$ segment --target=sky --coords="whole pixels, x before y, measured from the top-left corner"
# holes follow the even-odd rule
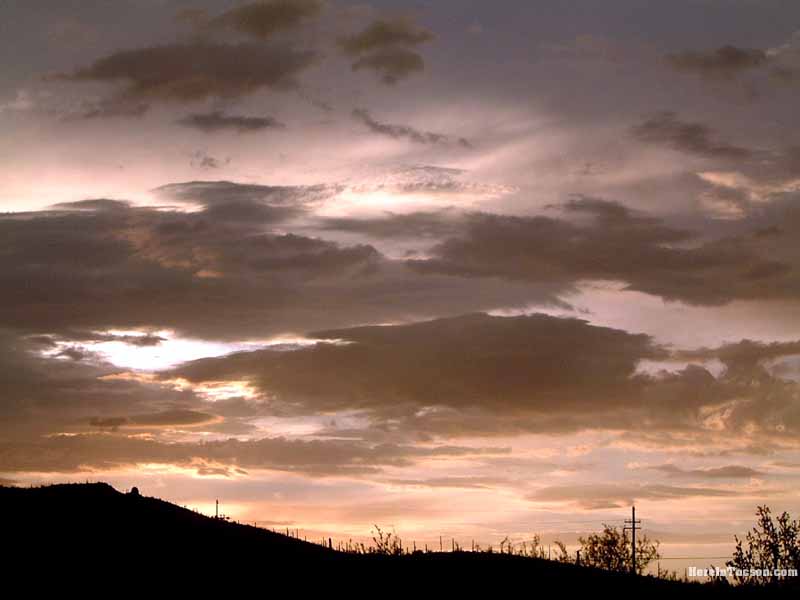
[[[210,513],[216,498],[232,518],[343,540],[368,538],[375,524],[419,543],[438,544],[439,536],[486,545],[541,536],[575,545],[578,536],[627,519],[632,504],[666,557],[727,555],[760,506],[800,512],[800,173],[800,131],[795,127],[800,75],[800,4],[777,0],[378,1],[3,0],[0,14],[0,482],[23,485],[62,481],[103,480]]]

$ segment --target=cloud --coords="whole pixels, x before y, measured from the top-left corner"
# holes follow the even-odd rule
[[[339,43],[342,49],[349,54],[358,55],[389,46],[397,46],[414,47],[432,40],[435,36],[429,31],[420,27],[407,18],[400,18],[392,20],[378,20],[359,33],[341,39]]]
[[[103,198],[93,198],[82,200],[62,203],[58,203],[53,206],[54,209],[68,211],[124,211],[131,208],[131,204],[128,201]]]
[[[519,217],[477,213],[467,219],[464,231],[441,242],[430,250],[431,258],[409,261],[411,267],[425,273],[442,273],[467,277],[503,277],[509,279],[570,284],[590,280],[623,281],[629,289],[697,305],[717,305],[744,298],[796,298],[800,288],[794,276],[794,257],[783,239],[739,235],[748,222],[739,222],[734,230],[715,239],[699,240],[697,234],[636,212],[616,203],[585,197],[576,197],[561,207],[568,218],[557,219],[543,216]],[[796,208],[787,201],[753,217],[749,223],[754,231],[763,229],[766,223],[779,222],[793,229],[800,225]]]
[[[439,489],[444,488],[469,489],[493,489],[500,485],[507,484],[508,480],[503,478],[495,477],[475,477],[465,476],[463,477],[443,477],[418,480],[408,479],[410,480],[396,479],[390,480],[389,483],[393,485]]]
[[[662,112],[636,126],[632,130],[633,135],[637,140],[647,143],[668,147],[678,151],[704,157],[725,160],[745,159],[752,156],[752,150],[724,143],[717,142],[712,139],[713,131],[708,127],[699,123],[681,121],[674,112]]]
[[[61,75],[61,79],[77,82],[98,82],[119,83],[123,86],[119,94],[106,101],[106,106],[124,106],[161,101],[180,102],[198,101],[213,97],[236,98],[265,89],[276,90],[294,89],[297,85],[296,77],[315,62],[317,56],[313,51],[299,50],[283,45],[250,44],[225,44],[200,41],[182,44],[171,44],[116,52],[72,73]]]
[[[728,45],[712,51],[699,52],[695,51],[689,51],[667,55],[667,60],[670,65],[678,70],[695,73],[707,78],[721,78],[726,79],[731,78],[742,72],[760,67],[766,64],[769,60],[768,54],[760,49],[744,48]]]
[[[260,40],[268,39],[279,32],[293,29],[312,19],[318,17],[321,13],[325,3],[321,0],[262,0],[238,6],[213,18],[209,18],[203,14],[195,14],[191,21],[197,26],[232,30]]]
[[[376,71],[380,76],[382,82],[388,85],[393,85],[417,72],[423,71],[425,67],[424,59],[417,53],[410,50],[399,48],[391,48],[372,53],[361,57],[352,63],[352,71],[367,69]]]
[[[463,230],[465,220],[467,216],[461,213],[446,210],[434,212],[419,212],[404,214],[387,213],[385,216],[376,218],[351,218],[345,217],[324,219],[321,224],[322,229],[327,230],[364,234],[370,237],[381,239],[403,238],[408,239],[436,239],[457,234]]]
[[[188,442],[167,443],[155,440],[110,433],[97,433],[66,436],[55,436],[14,443],[0,443],[0,472],[78,472],[83,470],[134,467],[141,464],[162,464],[198,469],[202,472],[227,467],[242,469],[263,469],[302,473],[318,476],[361,476],[379,473],[384,467],[403,467],[425,458],[501,454],[508,450],[500,448],[473,448],[449,446],[437,446],[426,448],[388,444],[369,445],[359,442],[340,440],[294,440],[278,437],[243,441],[231,439],[198,443]]]
[[[164,185],[153,190],[156,195],[167,200],[196,205],[203,207],[208,217],[230,222],[244,222],[277,223],[301,215],[312,207],[334,196],[341,188],[334,185],[304,186],[269,186],[254,184],[241,184],[228,181],[191,181]]]
[[[218,418],[211,414],[189,409],[174,409],[155,413],[127,416],[119,416],[91,417],[88,422],[90,426],[102,429],[116,430],[121,427],[130,427],[145,428],[174,426],[179,427],[188,427],[213,423]]]
[[[238,133],[246,133],[259,131],[267,129],[281,129],[286,126],[271,117],[254,117],[235,115],[226,115],[220,111],[213,111],[209,113],[197,113],[189,115],[179,120],[178,123],[183,126],[196,129],[205,133],[211,133],[228,130],[234,131]]]
[[[301,206],[311,201],[318,202],[330,198],[343,189],[339,186],[333,185],[301,186],[276,186],[253,184],[245,184],[228,181],[191,181],[168,184],[157,188],[152,192],[165,199],[181,202],[198,204],[207,207],[222,203],[233,202],[242,202],[265,203],[274,206]]]
[[[119,377],[118,371],[108,365],[93,365],[47,358],[38,353],[39,341],[0,332],[0,372],[8,397],[0,406],[0,473],[27,472],[73,472],[89,469],[127,468],[146,463],[181,466],[188,469],[211,468],[271,469],[320,475],[360,475],[376,473],[386,466],[404,467],[432,458],[506,455],[508,447],[470,447],[445,444],[407,445],[380,441],[325,439],[308,441],[275,437],[263,438],[263,429],[247,430],[247,441],[217,438],[224,430],[219,425],[246,425],[251,420],[274,413],[266,402],[232,399],[209,403],[185,388],[180,391],[146,377]],[[215,432],[216,441],[198,442],[184,431]]]
[[[666,464],[650,467],[650,468],[664,473],[671,477],[679,478],[698,479],[737,479],[757,477],[763,477],[764,473],[755,469],[748,467],[736,465],[731,465],[722,467],[689,469],[683,469],[673,464]]]
[[[420,193],[439,194],[469,194],[486,198],[497,197],[517,191],[513,186],[485,184],[464,180],[465,170],[424,164],[393,169],[373,177],[367,177],[348,187],[353,191],[366,193],[378,191],[386,191],[396,194],[416,194]]]
[[[226,186],[186,186],[202,201],[207,201],[205,210],[192,213],[152,209],[86,210],[34,214],[22,219],[17,215],[0,219],[0,230],[17,232],[3,237],[9,250],[1,279],[20,290],[14,295],[5,295],[2,303],[16,326],[33,325],[45,333],[77,328],[109,329],[117,325],[165,323],[187,311],[189,297],[199,293],[211,311],[237,305],[248,313],[287,303],[289,290],[303,283],[295,277],[335,279],[337,271],[354,269],[352,276],[381,256],[369,247],[339,248],[336,244],[292,235],[272,235],[259,229],[297,213],[294,204],[275,204],[241,199],[254,190],[243,190],[235,200],[211,197],[212,192]],[[145,297],[160,297],[156,309]],[[15,282],[21,279],[32,283],[19,288]],[[58,300],[61,296],[74,299],[66,305]],[[60,308],[51,311],[45,307],[56,302]],[[114,273],[115,283],[106,280],[107,273]],[[36,251],[44,238],[50,241]]]
[[[508,318],[474,315],[429,321],[430,317],[550,300],[586,279],[613,279],[650,293],[702,303],[795,294],[791,272],[762,275],[768,261],[791,264],[800,220],[791,202],[773,205],[733,226],[720,225],[718,240],[701,239],[662,220],[598,198],[575,197],[556,216],[521,217],[441,211],[333,224],[387,239],[404,235],[445,237],[423,261],[390,260],[371,245],[350,245],[284,232],[291,218],[322,197],[335,199],[335,188],[275,186],[198,181],[173,184],[155,191],[161,198],[195,207],[142,207],[103,198],[60,205],[41,212],[5,214],[0,219],[0,283],[8,292],[0,297],[8,333],[6,365],[11,412],[33,428],[44,407],[60,401],[56,431],[88,426],[89,421],[188,410],[228,417],[198,403],[190,385],[180,394],[167,381],[179,376],[194,384],[244,380],[269,404],[256,411],[305,416],[355,410],[369,423],[365,429],[342,425],[362,440],[392,435],[400,441],[614,429],[724,438],[750,445],[790,444],[800,430],[796,384],[770,373],[765,362],[797,350],[791,346],[696,349],[682,358],[695,363],[718,357],[729,367],[718,377],[699,365],[651,376],[638,371],[639,362],[677,357],[645,336],[547,316]],[[111,368],[97,361],[46,359],[59,367],[50,374],[43,363],[14,358],[76,346],[86,340],[149,344],[159,340],[114,332],[174,329],[178,335],[208,339],[256,339],[291,332],[330,342],[291,351],[281,348],[189,363],[144,386],[95,380]],[[242,432],[251,418],[241,411],[219,426]],[[363,322],[395,322],[394,326],[357,328]],[[782,233],[762,235],[778,222]],[[325,436],[343,433],[332,425]],[[108,403],[115,394],[126,400]]]
[[[800,355],[800,341],[767,343],[748,340],[742,340],[738,342],[726,344],[716,348],[705,348],[690,350],[676,351],[675,357],[682,360],[691,360],[700,361],[714,359],[719,359],[731,373],[740,373],[763,367],[765,362],[774,359],[789,356]]]
[[[586,280],[622,281],[628,289],[698,305],[719,305],[738,299],[796,298],[799,290],[792,234],[800,231],[800,214],[791,202],[778,203],[734,225],[721,227],[717,239],[698,239],[695,233],[608,201],[578,197],[560,207],[561,215],[524,217],[475,213],[422,213],[370,219],[320,221],[321,230],[358,231],[384,239],[421,235],[437,241],[422,260],[392,260],[370,245],[348,245],[286,232],[285,227],[317,206],[335,201],[340,186],[265,186],[219,181],[195,181],[165,185],[154,192],[165,200],[194,206],[197,210],[135,207],[119,201],[101,199],[61,205],[50,211],[1,215],[0,228],[5,249],[0,262],[0,283],[12,292],[0,296],[0,306],[15,327],[42,333],[95,329],[173,329],[232,337],[346,326],[354,323],[406,320],[542,302],[553,303]],[[414,179],[410,189],[452,189],[438,178]],[[780,222],[781,235],[755,235]],[[382,184],[406,189],[407,180]],[[158,306],[149,300],[158,295]]]
[[[371,429],[341,430],[331,426],[325,435],[385,436],[390,434],[413,440],[545,433],[558,434],[589,430],[621,430],[629,432],[670,433],[657,443],[661,446],[690,443],[707,448],[735,446],[748,453],[767,443],[795,447],[800,425],[796,383],[772,375],[758,365],[727,370],[717,377],[694,363],[679,371],[648,375],[636,369],[642,360],[664,360],[670,353],[645,336],[590,325],[584,321],[536,315],[525,317],[490,317],[482,314],[404,325],[356,328],[309,333],[316,339],[331,341],[288,352],[256,351],[191,362],[162,375],[168,379],[178,377],[197,384],[222,380],[244,380],[271,397],[273,409],[300,416],[354,410],[369,420]],[[732,476],[732,470],[718,472]]]
[[[29,333],[56,334],[78,330],[172,329],[193,337],[239,339],[363,323],[412,318],[416,315],[454,314],[540,299],[545,302],[557,302],[553,286],[480,281],[417,273],[402,261],[389,259],[370,245],[348,245],[286,232],[278,229],[324,198],[333,198],[337,187],[273,187],[197,181],[164,186],[155,192],[167,199],[199,208],[136,207],[113,201],[94,201],[60,206],[57,210],[0,215],[0,285],[15,292],[0,295],[0,309],[16,330]]]
[[[88,102],[83,103],[82,107],[78,112],[69,113],[64,116],[65,121],[98,119],[105,118],[138,118],[144,116],[150,108],[149,104],[133,98],[114,97],[104,99],[94,103]]]
[[[712,81],[732,80],[748,72],[764,72],[769,76],[761,82],[783,85],[796,83],[800,72],[800,36],[796,32],[783,44],[767,49],[745,48],[728,45],[709,51],[690,51],[666,55],[666,62],[676,70],[695,74]]]
[[[631,50],[616,40],[603,36],[583,34],[564,42],[543,44],[542,48],[549,56],[560,59],[583,60],[597,60],[618,63],[624,60]]]
[[[432,40],[434,36],[430,31],[420,27],[407,18],[399,18],[392,20],[377,20],[361,32],[339,39],[339,45],[344,53],[354,58],[352,65],[353,70],[370,69],[375,71],[385,84],[394,84],[416,72],[424,70],[425,64],[423,59],[413,48]]]
[[[0,330],[0,372],[8,397],[0,406],[0,436],[10,444],[56,433],[85,431],[88,426],[112,428],[131,422],[131,414],[142,428],[183,423],[200,418],[199,401],[191,392],[174,390],[152,382],[106,378],[117,370],[102,361],[83,361],[65,360],[44,355],[42,351],[51,347],[49,338],[23,336]]]
[[[450,137],[444,134],[424,131],[420,131],[409,126],[403,125],[384,123],[380,122],[373,118],[368,110],[361,108],[353,109],[352,115],[355,119],[368,127],[371,131],[393,139],[406,139],[415,143],[432,145],[439,144],[446,144],[450,143]],[[459,144],[465,147],[471,146],[469,142],[463,138],[459,138]]]
[[[681,487],[653,484],[631,485],[601,484],[571,485],[546,487],[528,496],[529,500],[537,502],[569,502],[590,510],[628,507],[642,500],[666,501],[702,497],[710,497],[714,498],[735,496],[740,494],[732,491],[712,488],[690,487]]]
[[[271,397],[272,406],[299,415],[352,411],[362,412],[381,437],[390,432],[413,439],[575,432],[589,429],[680,433],[684,441],[705,436],[707,448],[713,435],[721,444],[733,441],[757,445],[769,439],[792,444],[800,426],[800,413],[796,405],[797,384],[774,377],[760,368],[729,370],[717,378],[700,365],[690,365],[681,371],[646,375],[636,370],[641,360],[662,360],[669,354],[646,336],[590,325],[584,321],[536,315],[525,317],[490,317],[482,314],[466,316],[405,325],[354,328],[310,333],[315,339],[347,342],[321,344],[288,352],[258,351],[193,361],[162,375],[167,379],[177,377],[199,384],[206,381],[245,380]],[[342,431],[332,428],[328,435],[343,435]],[[354,435],[368,435],[366,430],[354,430]]]
[[[478,314],[399,326],[354,328],[310,333],[315,339],[344,340],[346,344],[323,343],[289,352],[259,351],[190,362],[162,376],[166,378],[179,377],[195,382],[244,379],[272,396],[274,403],[303,415],[346,410],[367,411],[374,419],[401,422],[412,431],[435,425],[439,419],[456,426],[462,416],[475,412],[491,428],[492,414],[536,428],[582,426],[601,415],[637,406],[645,381],[634,376],[638,360],[661,356],[663,352],[646,336],[592,326],[583,321],[540,316],[506,318]]]
[[[222,160],[210,155],[206,152],[202,150],[199,150],[192,153],[190,164],[194,167],[204,170],[213,170],[221,168],[228,165],[230,162],[230,157]]]

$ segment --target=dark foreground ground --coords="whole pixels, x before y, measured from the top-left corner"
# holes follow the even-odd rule
[[[36,488],[0,487],[0,511],[2,526],[0,571],[6,581],[21,579],[35,585],[42,584],[84,587],[112,579],[116,589],[144,584],[182,584],[187,588],[246,585],[260,596],[281,590],[280,595],[305,595],[303,590],[314,589],[355,597],[441,594],[507,594],[542,597],[552,593],[579,593],[598,597],[614,594],[668,595],[672,597],[749,597],[765,593],[659,580],[651,577],[634,577],[549,561],[501,555],[464,552],[419,554],[396,557],[344,554],[266,530],[210,518],[158,499],[120,493],[107,484],[67,484]],[[770,590],[769,598],[785,595],[779,590]]]

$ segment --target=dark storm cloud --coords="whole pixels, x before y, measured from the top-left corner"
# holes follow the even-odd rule
[[[663,360],[670,354],[645,336],[590,325],[583,321],[539,315],[509,318],[472,315],[402,326],[370,327],[310,333],[318,339],[345,340],[346,344],[323,343],[290,352],[258,351],[190,362],[164,375],[193,381],[246,380],[272,398],[274,408],[301,415],[357,410],[369,417],[372,429],[344,431],[331,428],[325,435],[355,435],[369,439],[394,435],[401,439],[422,440],[476,436],[505,436],[526,433],[565,433],[593,429],[679,433],[683,444],[714,434],[717,444],[746,440],[752,453],[770,443],[793,446],[800,428],[800,407],[797,403],[798,384],[775,377],[758,365],[725,370],[718,378],[699,365],[690,365],[681,371],[647,375],[636,370],[643,359]],[[674,442],[666,436],[659,443],[667,447]]]
[[[164,375],[193,381],[246,380],[272,397],[273,407],[302,415],[348,410],[364,411],[375,429],[348,432],[367,439],[374,433],[381,439],[390,434],[423,440],[446,437],[514,435],[525,433],[562,433],[593,429],[678,432],[687,437],[708,435],[710,431],[729,440],[749,438],[754,446],[768,439],[791,444],[800,430],[800,409],[796,401],[798,385],[775,377],[760,368],[727,372],[717,378],[704,368],[693,364],[678,372],[649,376],[635,370],[642,359],[663,359],[669,354],[645,336],[592,326],[583,321],[539,315],[509,318],[474,315],[401,326],[370,327],[311,333],[315,338],[347,341],[345,345],[324,343],[290,352],[258,351],[190,362]],[[333,427],[327,434],[335,436],[346,433]]]
[[[797,383],[771,373],[762,362],[776,356],[793,355],[795,351],[788,343],[779,354],[774,346],[771,350],[753,351],[753,343],[745,340],[737,344],[728,345],[716,354],[700,351],[693,355],[695,359],[706,360],[719,357],[727,368],[716,379],[699,366],[690,366],[692,378],[675,379],[676,375],[668,376],[664,381],[668,384],[652,390],[650,400],[656,406],[671,396],[681,400],[671,399],[671,415],[664,413],[659,417],[664,424],[668,422],[702,425],[709,422],[712,430],[738,432],[753,441],[751,452],[771,452],[782,444],[792,445],[800,428],[800,388]],[[692,360],[692,353],[676,353],[676,356]],[[747,432],[757,432],[751,437]],[[718,408],[709,410],[713,405]]]
[[[71,472],[87,469],[130,467],[143,463],[173,464],[189,468],[259,468],[327,475],[359,475],[379,472],[385,466],[408,466],[424,458],[506,455],[509,448],[438,445],[424,447],[354,440],[293,441],[281,438],[253,439],[249,441],[225,440],[206,443],[176,442],[164,433],[174,429],[202,427],[202,431],[225,431],[218,426],[221,420],[230,427],[246,425],[248,418],[268,414],[265,403],[230,399],[212,403],[203,401],[189,391],[179,392],[140,378],[122,376],[108,365],[94,365],[43,357],[38,352],[39,342],[0,332],[0,377],[4,383],[4,400],[0,407],[0,472]],[[247,429],[246,433],[252,437],[259,432]],[[128,430],[137,435],[125,435]]]
[[[443,273],[468,277],[503,277],[509,279],[560,282],[600,279],[622,281],[631,289],[674,300],[700,305],[717,305],[744,298],[796,298],[800,291],[795,269],[797,259],[783,236],[775,238],[740,235],[746,221],[739,223],[728,235],[702,241],[693,232],[672,226],[612,202],[578,196],[562,207],[571,219],[557,219],[543,216],[523,217],[476,214],[470,217],[463,232],[440,243],[432,249],[431,259],[408,261],[412,267],[424,273]],[[800,232],[800,215],[791,202],[787,201],[752,219],[753,229],[763,229],[763,222],[783,222],[784,226]]]
[[[207,209],[193,214],[147,209],[77,211],[6,218],[0,224],[6,249],[2,280],[15,291],[2,297],[6,321],[21,327],[38,327],[46,332],[89,325],[103,329],[115,322],[162,322],[168,312],[178,316],[192,305],[213,315],[221,306],[239,306],[245,314],[262,306],[284,304],[301,280],[291,283],[297,277],[336,279],[336,272],[353,269],[352,276],[380,255],[369,247],[339,248],[335,244],[291,235],[271,235],[258,230],[286,214],[287,207],[244,201],[210,201]],[[74,300],[66,305],[60,300],[66,296]],[[155,307],[147,297],[159,300]],[[258,298],[264,292],[268,299]]]
[[[766,343],[749,340],[742,340],[735,343],[726,344],[716,348],[704,348],[695,350],[681,351],[675,353],[676,358],[687,360],[707,360],[715,358],[720,360],[731,372],[745,372],[763,366],[765,362],[774,359],[789,356],[800,355],[800,342],[784,342]]]
[[[145,428],[154,427],[179,426],[190,426],[204,424],[213,421],[216,417],[211,414],[188,409],[175,409],[162,412],[138,415],[114,417],[91,417],[88,422],[90,426],[103,429],[117,429],[124,426]]]
[[[78,330],[172,328],[198,336],[219,336],[225,339],[260,336],[371,321],[379,322],[418,315],[449,314],[538,300],[557,303],[556,289],[548,285],[489,283],[445,276],[422,276],[400,261],[390,260],[369,245],[344,246],[331,241],[273,231],[331,190],[327,188],[275,188],[264,186],[238,186],[229,182],[188,182],[159,189],[158,194],[201,206],[197,211],[134,207],[104,201],[61,206],[58,210],[0,215],[0,285],[9,292],[0,296],[0,313],[5,324],[30,333],[57,334]]]
[[[415,72],[424,70],[425,64],[422,56],[412,49],[433,39],[433,33],[418,26],[409,19],[400,18],[392,20],[378,20],[359,33],[342,38],[339,42],[341,49],[355,60],[352,64],[353,70],[370,69],[375,71],[385,84],[393,84],[408,77]]]
[[[751,156],[752,152],[748,149],[713,140],[714,133],[712,129],[700,123],[681,121],[674,112],[663,112],[634,127],[632,131],[635,138],[643,142],[668,147],[678,151],[714,159],[728,160],[745,159]]]
[[[194,381],[244,380],[277,398],[270,410],[303,415],[340,410],[363,410],[372,425],[358,436],[392,433],[415,439],[536,432],[556,433],[605,428],[707,434],[711,423],[716,433],[789,443],[800,431],[797,385],[773,376],[760,364],[762,359],[791,352],[796,348],[756,349],[757,360],[728,358],[747,354],[744,349],[701,351],[687,360],[721,359],[730,367],[717,378],[699,365],[653,377],[636,373],[641,359],[666,360],[669,354],[644,336],[553,317],[503,318],[478,315],[400,326],[329,330],[358,323],[408,320],[430,314],[458,314],[463,308],[547,299],[585,279],[609,278],[627,281],[631,288],[708,303],[739,297],[788,297],[797,291],[791,274],[752,277],[768,255],[772,262],[790,261],[797,254],[791,232],[800,231],[800,217],[790,201],[736,224],[738,233],[707,241],[613,202],[577,197],[563,207],[563,218],[440,214],[450,238],[434,248],[430,261],[390,261],[370,245],[345,246],[321,239],[274,232],[275,214],[258,209],[304,206],[304,189],[238,185],[230,182],[189,182],[160,189],[164,197],[201,206],[194,212],[139,207],[104,199],[67,204],[39,213],[13,213],[1,217],[0,316],[16,334],[46,334],[24,343],[52,350],[54,342],[87,341],[81,332],[116,329],[169,327],[196,337],[247,338],[290,332],[350,342],[345,345],[323,344],[290,352],[277,349],[191,363],[172,372]],[[46,417],[50,425],[169,412],[179,407],[158,405],[152,387],[93,379],[104,371],[77,355],[42,378],[43,364],[14,362],[20,340],[8,339],[7,381],[34,373],[10,392],[9,410],[33,427],[38,408],[61,397],[60,411]],[[367,227],[395,237],[407,226],[417,233],[437,226],[435,213],[422,219],[390,216]],[[82,382],[44,387],[40,382],[72,366]],[[189,393],[169,397],[183,409],[203,412]],[[753,235],[779,222],[780,235]],[[129,400],[107,403],[112,392]],[[241,428],[245,423],[232,421],[224,426]]]
[[[689,51],[667,55],[667,62],[678,70],[696,73],[704,77],[713,78],[730,78],[744,71],[751,70],[765,65],[769,59],[767,53],[762,49],[743,48],[727,45],[714,50],[705,52]]]
[[[559,415],[602,413],[637,401],[644,382],[633,375],[639,359],[660,357],[664,354],[648,337],[589,325],[583,321],[543,316],[504,318],[478,314],[401,326],[369,327],[311,333],[314,338],[348,341],[344,346],[324,343],[290,352],[255,352],[190,362],[163,376],[182,377],[194,381],[246,379],[302,413],[360,409],[373,412],[377,415],[414,418],[422,407],[492,410],[511,418],[537,417],[545,422]]]
[[[356,120],[362,123],[372,132],[394,139],[406,139],[419,144],[446,144],[451,142],[450,137],[444,134],[418,130],[410,126],[380,122],[373,117],[370,112],[362,108],[353,109],[352,115]],[[469,142],[463,138],[459,138],[459,142],[462,146],[469,147]]]
[[[145,463],[170,464],[187,468],[208,469],[218,465],[247,469],[266,469],[302,473],[320,476],[355,476],[379,473],[385,467],[403,467],[425,458],[501,454],[509,452],[502,448],[472,448],[452,446],[438,446],[426,448],[388,444],[369,445],[359,442],[336,440],[320,440],[306,441],[281,438],[269,438],[241,441],[234,439],[196,443],[187,442],[167,443],[156,440],[109,433],[54,436],[22,442],[0,444],[0,472],[10,473],[27,471],[72,472],[88,469],[100,469],[130,467]]]
[[[76,211],[80,210],[91,211],[117,211],[126,210],[131,207],[130,203],[126,201],[120,200],[101,198],[88,199],[71,202],[60,203],[53,205],[53,208],[59,210]]]
[[[331,198],[343,188],[333,185],[299,186],[273,186],[253,184],[244,184],[227,181],[190,181],[163,185],[152,191],[164,199],[180,202],[194,203],[209,207],[219,204],[230,203],[262,203],[274,206],[300,207]]]
[[[528,496],[529,500],[540,502],[557,502],[568,501],[573,502],[586,509],[603,509],[628,507],[635,504],[637,500],[679,500],[700,497],[734,497],[741,493],[721,489],[694,487],[681,487],[652,484],[630,485],[599,484],[595,485],[571,485],[546,487]]]
[[[650,468],[664,473],[671,477],[693,479],[737,479],[757,477],[763,477],[764,473],[755,469],[748,467],[736,465],[731,465],[722,467],[690,469],[684,469],[672,464],[665,464],[656,466]]]
[[[359,33],[340,39],[340,45],[345,52],[352,55],[358,55],[382,48],[396,46],[414,47],[432,40],[434,36],[430,31],[420,27],[408,19],[401,18],[392,20],[378,20]]]
[[[281,129],[286,126],[272,117],[256,117],[236,115],[227,115],[218,110],[208,113],[197,113],[186,116],[177,122],[181,125],[207,133],[211,133],[228,130],[243,133],[254,132],[269,129]]]
[[[334,185],[302,186],[269,186],[254,184],[242,184],[226,181],[192,181],[164,185],[152,191],[163,199],[185,203],[196,204],[204,207],[207,217],[229,222],[233,221],[267,223],[278,223],[302,214],[318,203],[331,198],[341,189]]]
[[[0,378],[3,382],[4,397],[0,407],[0,437],[10,442],[19,439],[30,439],[42,435],[85,429],[93,419],[96,426],[111,427],[121,425],[120,417],[127,421],[127,415],[139,415],[143,420],[142,425],[166,424],[168,420],[186,422],[186,416],[192,414],[199,402],[191,393],[165,389],[162,385],[105,377],[114,373],[116,369],[99,361],[84,362],[81,355],[75,361],[42,356],[42,350],[51,350],[49,340],[22,337],[10,332],[0,332]]]
[[[296,77],[313,63],[316,57],[315,52],[298,50],[287,46],[256,44],[226,44],[206,42],[195,42],[183,44],[171,44],[116,52],[61,78],[75,82],[94,81],[120,83],[123,87],[119,95],[107,102],[127,104],[136,101],[168,101],[185,102],[202,100],[211,97],[239,97],[264,89],[286,90],[296,88]]]
[[[705,360],[718,359],[724,364],[725,370],[712,387],[707,387],[707,391],[716,390],[732,400],[719,416],[719,420],[727,429],[743,431],[749,428],[759,429],[771,435],[765,444],[784,442],[800,430],[800,388],[796,382],[782,378],[780,369],[770,368],[771,360],[800,355],[800,342],[791,342],[767,344],[746,340],[736,343],[726,344],[718,348],[675,352],[674,357],[684,360]]]
[[[269,38],[280,31],[291,30],[320,15],[325,3],[321,0],[262,0],[238,6],[216,17],[210,18],[204,13],[194,13],[191,22],[202,27],[228,29],[262,40]]]
[[[127,418],[129,423],[134,426],[146,427],[179,426],[188,426],[206,423],[215,419],[215,416],[211,414],[187,409],[178,409],[142,415],[134,415]]]
[[[165,327],[230,337],[312,329],[435,314],[453,314],[535,302],[557,302],[558,294],[573,290],[581,281],[602,279],[626,282],[627,288],[693,304],[714,305],[738,299],[793,298],[800,294],[792,232],[800,232],[800,214],[790,201],[736,224],[737,229],[712,240],[697,240],[692,233],[614,203],[579,197],[564,206],[564,218],[439,214],[395,216],[358,222],[347,220],[323,225],[385,237],[402,237],[404,228],[411,234],[446,235],[446,239],[433,247],[427,260],[391,261],[370,245],[344,246],[330,241],[271,231],[333,195],[335,186],[278,187],[236,184],[222,181],[173,184],[156,190],[165,199],[199,205],[198,212],[132,207],[118,201],[96,200],[61,206],[50,212],[4,214],[0,220],[2,246],[0,279],[6,292],[0,299],[5,323],[42,333],[92,329]],[[782,235],[746,235],[742,230],[763,231],[780,222]]]

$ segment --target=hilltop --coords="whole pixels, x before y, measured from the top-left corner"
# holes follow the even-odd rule
[[[0,487],[0,506],[6,516],[2,537],[5,548],[15,548],[13,560],[23,566],[30,561],[42,568],[63,568],[88,570],[129,569],[135,566],[138,578],[148,575],[147,567],[169,565],[176,577],[184,568],[201,573],[209,582],[231,576],[232,572],[282,576],[299,571],[333,577],[340,581],[391,582],[392,587],[412,587],[424,581],[426,589],[468,589],[521,584],[531,589],[569,591],[585,590],[700,595],[740,596],[742,591],[618,574],[544,560],[505,555],[467,552],[415,554],[398,557],[347,554],[260,528],[211,518],[156,498],[121,493],[104,483],[62,484],[35,488]],[[296,583],[300,585],[320,583],[317,577]]]

